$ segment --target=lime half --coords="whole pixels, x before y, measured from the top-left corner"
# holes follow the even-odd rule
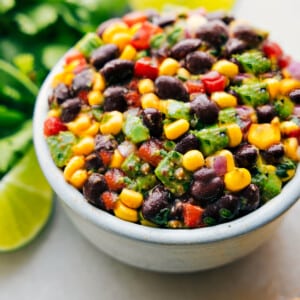
[[[41,171],[38,164],[33,147],[31,147],[27,153],[15,166],[11,171],[4,176],[0,182],[0,252],[15,250],[23,246],[33,239],[40,231],[46,223],[51,213],[53,204],[52,191]]]

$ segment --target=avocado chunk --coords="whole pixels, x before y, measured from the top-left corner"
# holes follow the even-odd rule
[[[218,127],[212,127],[210,128],[206,128],[199,131],[194,131],[193,133],[198,139],[200,143],[200,149],[202,153],[206,156],[210,155],[214,153],[219,150],[223,149],[227,147],[229,143],[229,139],[227,134],[227,130],[226,128]]]
[[[266,83],[262,83],[252,82],[253,83],[242,84],[244,85],[234,87],[232,88],[238,95],[243,103],[243,104],[255,107],[260,106],[266,104],[269,100],[269,94],[267,90],[267,85]]]
[[[132,142],[136,144],[144,141],[149,139],[150,137],[149,129],[145,126],[140,118],[136,116],[128,116],[123,126],[123,131],[127,138],[131,140]]]
[[[289,117],[292,113],[294,109],[294,104],[289,97],[281,96],[281,97],[276,99],[274,103],[274,105],[276,113],[280,118],[281,119],[285,119]]]
[[[177,196],[183,195],[188,189],[190,184],[191,174],[182,167],[182,154],[176,151],[170,151],[162,161],[158,165],[155,170],[155,174],[157,177],[164,185],[170,192]]]

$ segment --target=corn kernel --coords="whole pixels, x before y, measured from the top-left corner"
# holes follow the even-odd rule
[[[280,123],[280,128],[281,134],[286,135],[288,135],[299,130],[300,128],[297,124],[292,121],[284,121]]]
[[[158,110],[163,113],[166,114],[168,112],[168,108],[169,102],[166,100],[161,100],[160,99],[159,104]]]
[[[87,136],[87,137],[82,138],[77,144],[72,147],[73,153],[76,155],[87,155],[91,153],[94,150],[95,144],[94,138],[92,137]]]
[[[141,22],[135,24],[129,28],[129,32],[132,36],[141,28],[142,24]]]
[[[294,177],[296,171],[294,170],[296,169],[291,169],[286,171],[287,176],[279,179],[283,180],[282,181],[282,182],[286,182],[288,181],[293,177]]]
[[[111,168],[120,168],[122,164],[125,159],[121,154],[119,151],[120,150],[115,149],[117,150],[114,150],[114,153],[111,160],[110,167]]]
[[[171,140],[177,139],[180,136],[189,130],[189,123],[187,120],[183,119],[179,119],[174,122],[165,125],[164,128],[164,132],[167,138]]]
[[[227,131],[227,135],[229,139],[229,147],[235,147],[239,145],[242,141],[243,136],[241,128],[237,125],[239,124],[231,123],[233,124],[227,124],[226,127]]]
[[[251,182],[251,175],[249,171],[247,169],[243,168],[235,168],[235,169],[225,174],[224,177],[225,188],[229,191],[233,192],[237,192],[243,189],[248,186]]]
[[[178,61],[172,58],[166,58],[161,64],[159,67],[159,75],[166,75],[171,76],[175,75],[180,67],[180,65]]]
[[[145,219],[141,219],[140,222],[142,225],[150,227],[158,227],[158,225],[150,221]]]
[[[227,172],[229,172],[235,169],[235,165],[234,158],[232,152],[231,152],[228,150],[224,149],[219,151],[214,155],[220,156],[224,156],[226,158],[227,168]]]
[[[186,69],[182,67],[178,69],[177,72],[177,76],[181,77],[187,80],[188,79],[189,79],[191,75],[189,71]]]
[[[273,99],[279,94],[280,90],[280,85],[281,87],[280,81],[275,78],[268,78],[263,81],[267,84],[267,89],[269,93],[271,99]]]
[[[138,213],[136,209],[129,208],[120,201],[117,201],[114,209],[114,213],[118,218],[131,222],[137,222],[138,220]]]
[[[203,166],[204,164],[204,158],[201,152],[197,150],[189,150],[191,151],[187,151],[183,156],[182,160],[182,164],[185,169],[189,171],[194,171]]]
[[[59,109],[52,109],[48,112],[47,116],[50,117],[59,117],[61,114],[61,110]]]
[[[94,121],[90,127],[89,127],[85,130],[80,132],[78,135],[82,137],[85,136],[95,136],[99,131],[99,123]]]
[[[138,89],[140,94],[153,93],[155,88],[154,85],[153,81],[150,79],[141,79],[138,83]]]
[[[94,105],[101,105],[104,101],[104,97],[102,93],[98,90],[93,90],[89,92],[87,96],[88,101],[89,105],[93,106]]]
[[[54,76],[54,78],[51,84],[52,88],[55,88],[58,84],[63,83],[69,86],[72,82],[75,75],[71,72],[61,72]]]
[[[130,45],[126,45],[120,56],[120,59],[129,60],[134,60],[136,56],[137,52],[135,48],[134,47]]]
[[[91,125],[91,121],[88,115],[84,114],[80,114],[75,120],[70,122],[66,124],[69,130],[75,134],[78,135],[80,135],[80,133],[88,129]]]
[[[86,181],[88,177],[87,171],[85,170],[80,169],[76,171],[75,171],[69,180],[70,184],[79,189],[82,188],[82,187]]]
[[[159,110],[160,106],[160,99],[153,93],[146,93],[141,96],[141,104],[143,109],[150,108],[154,108]]]
[[[287,78],[280,81],[280,93],[283,95],[288,95],[291,91],[295,89],[300,88],[300,81],[291,78]]]
[[[299,160],[300,158],[300,150],[297,138],[293,137],[289,138],[288,138],[283,141],[284,151],[286,156],[294,160]]]
[[[111,39],[111,43],[116,45],[119,49],[121,51],[129,44],[132,38],[132,37],[129,33],[125,32],[121,32],[113,35]]]
[[[104,90],[106,86],[105,78],[104,77],[101,73],[98,72],[94,74],[93,86],[93,90],[97,90],[101,92],[104,91]]]
[[[211,98],[220,108],[234,107],[237,106],[237,98],[233,95],[230,94],[226,92],[220,91],[221,92],[216,92],[212,93]]]
[[[127,189],[128,188],[123,188],[119,196],[120,201],[128,207],[131,208],[135,209],[140,207],[142,205],[143,201],[143,195],[140,193],[133,190]]]
[[[121,112],[117,111],[112,111],[104,114],[103,117],[102,121],[100,124],[100,130],[102,134],[111,134],[116,135],[121,131],[123,124],[123,115]]]
[[[212,70],[219,72],[221,74],[230,78],[232,78],[238,74],[239,72],[238,66],[232,62],[224,59],[218,61],[212,66]]]
[[[72,176],[74,172],[84,167],[85,163],[85,160],[83,156],[73,156],[67,164],[65,168],[63,173],[64,177],[68,182]]]
[[[105,43],[111,43],[113,36],[117,33],[127,33],[129,32],[129,28],[128,27],[125,23],[121,22],[116,23],[112,24],[105,29],[102,35],[102,38]]]
[[[281,137],[279,125],[279,124],[270,123],[272,124],[265,123],[263,124],[252,124],[248,132],[248,142],[256,147],[261,150],[265,150],[274,144],[280,143]]]

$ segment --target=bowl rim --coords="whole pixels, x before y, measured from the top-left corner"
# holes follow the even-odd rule
[[[240,236],[254,231],[275,220],[283,214],[294,204],[295,204],[300,196],[300,189],[298,185],[300,182],[300,164],[298,164],[295,177],[285,185],[281,193],[266,203],[258,209],[245,216],[229,222],[209,227],[190,229],[172,229],[149,227],[124,221],[104,211],[93,206],[86,201],[80,192],[64,180],[62,172],[57,168],[52,159],[45,139],[43,133],[43,124],[47,114],[48,108],[48,97],[53,77],[61,70],[64,62],[64,55],[48,75],[43,84],[38,94],[33,116],[33,135],[34,145],[39,163],[45,176],[60,199],[80,216],[97,226],[107,231],[132,239],[149,243],[170,245],[191,244],[203,244],[216,242]]]

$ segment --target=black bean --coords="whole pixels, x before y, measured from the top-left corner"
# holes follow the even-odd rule
[[[123,87],[119,86],[116,86],[112,87],[108,87],[104,92],[104,106],[103,104],[104,111],[112,111],[117,110],[121,112],[125,111],[127,107],[127,104],[125,96],[127,89]]]
[[[242,53],[247,47],[246,43],[243,41],[239,39],[235,38],[230,38],[226,43],[224,47],[224,55],[228,57],[234,54]]]
[[[240,207],[241,214],[246,214],[254,210],[259,206],[260,202],[260,196],[259,189],[255,184],[251,184],[246,187],[246,188],[239,192],[239,193],[241,208]]]
[[[220,20],[224,22],[224,23],[228,25],[229,24],[234,20],[234,17],[230,15],[229,15],[224,11],[217,11],[209,13],[206,16],[206,18],[210,21],[216,20]]]
[[[85,157],[85,168],[88,170],[96,171],[99,172],[104,166],[103,162],[101,158],[98,153],[94,152]]]
[[[188,151],[195,149],[199,149],[199,142],[198,138],[194,135],[190,133],[186,135],[176,144],[175,149],[175,151],[179,152],[183,154],[187,152]]]
[[[204,211],[201,218],[203,223],[209,226],[211,225],[215,225],[218,223],[219,219],[219,207],[216,201],[215,203],[208,204]]]
[[[230,220],[234,218],[238,215],[240,207],[240,204],[239,197],[236,196],[232,194],[227,194],[223,196],[217,201],[217,206],[218,204],[219,208],[220,221],[225,221]]]
[[[128,60],[118,59],[114,59],[105,64],[104,66],[100,71],[105,78],[105,79],[108,84],[112,84],[116,83],[117,84],[129,81],[132,78],[133,74],[134,66],[134,62]]]
[[[267,149],[265,151],[261,151],[261,153],[263,157],[267,164],[272,164],[270,165],[278,164],[283,157],[284,155],[284,148],[282,144],[280,143],[281,144],[276,144],[271,146]]]
[[[216,173],[213,168],[202,168],[193,173],[193,179],[199,181],[209,181],[218,175]]]
[[[212,20],[214,21],[210,21],[203,25],[199,27],[199,28],[196,33],[196,37],[206,42],[215,47],[219,47],[224,44],[227,40],[229,35],[228,32],[227,27],[224,22],[223,22],[219,20]]]
[[[190,107],[191,105],[191,111],[196,114],[197,117],[204,123],[208,124],[212,124],[216,122],[218,118],[219,110],[218,106],[213,102],[209,100],[206,94],[200,94],[196,96],[196,98],[191,102]]]
[[[156,94],[157,94],[159,98],[164,99],[174,99],[182,101],[189,101],[189,95],[187,91],[182,82],[178,79],[174,77],[170,76],[159,76],[155,81]]]
[[[106,21],[101,23],[99,27],[98,26],[96,33],[97,31],[97,35],[101,37],[104,31],[111,25],[117,23],[123,22],[122,19],[118,18],[114,18],[110,19]]]
[[[255,164],[257,160],[258,156],[258,151],[256,147],[250,144],[241,144],[236,150],[234,154],[234,158],[236,163],[238,167],[247,168],[252,168]]]
[[[191,195],[198,201],[203,208],[209,203],[214,201],[221,196],[224,190],[224,183],[222,179],[216,175],[215,171],[211,169],[206,168],[202,168],[197,170],[193,175],[194,180],[191,185],[190,190]]]
[[[157,110],[158,109],[151,108],[147,108],[142,111],[142,116],[144,124],[146,125],[150,132],[150,134],[151,136],[160,137],[162,133],[163,129],[163,122],[162,113]]]
[[[152,57],[158,60],[159,61],[160,61],[168,57],[169,56],[169,52],[170,52],[168,47],[166,46],[162,46],[161,48],[157,49],[151,49],[150,54],[151,52],[151,57]]]
[[[214,58],[208,53],[201,51],[194,51],[196,52],[189,53],[186,57],[185,62],[185,66],[188,70],[189,71],[194,74],[198,74],[203,73],[207,71],[212,67],[214,60]]]
[[[291,91],[289,95],[289,96],[293,102],[294,101],[296,103],[300,104],[300,89],[296,89],[292,91]]]
[[[154,18],[153,21],[154,24],[162,28],[173,24],[176,20],[176,15],[170,14],[169,15],[159,16]]]
[[[142,207],[142,215],[143,215],[145,219],[152,220],[158,215],[161,211],[162,210],[169,207],[169,198],[170,196],[168,191],[161,185],[157,185],[149,192],[144,201]]]
[[[258,106],[256,109],[257,116],[259,124],[260,123],[270,123],[272,119],[276,116],[276,112],[274,106],[269,104],[265,104],[267,105]]]
[[[182,220],[183,208],[183,202],[178,199],[177,199],[172,203],[170,211],[170,217],[171,219]]]
[[[104,150],[107,151],[112,151],[118,147],[118,143],[114,138],[112,135],[105,135],[97,134],[95,138],[95,150],[98,151]]]
[[[170,56],[178,60],[180,60],[186,57],[187,54],[198,49],[199,48],[201,44],[201,39],[191,38],[190,39],[186,39],[181,41],[177,43],[172,47],[170,52]]]
[[[118,56],[119,52],[118,47],[114,44],[106,44],[93,51],[90,58],[90,62],[95,68],[99,70],[100,69],[109,61],[114,59]]]
[[[82,71],[75,76],[72,83],[72,90],[76,93],[77,93],[83,90],[90,90],[92,86],[93,78],[93,74],[91,69],[86,69]]]
[[[241,24],[236,26],[233,28],[233,37],[237,38],[245,42],[248,48],[249,47],[257,47],[263,40],[263,39],[262,35],[257,32],[252,26],[245,24]]]
[[[72,98],[74,99],[69,99],[63,102],[61,106],[62,110],[61,116],[60,117],[63,122],[69,122],[75,119],[81,109],[81,100],[78,98]]]
[[[68,87],[68,86],[62,83],[60,83],[54,88],[53,92],[53,96],[55,100],[56,100],[58,104],[62,104],[63,102],[71,97],[71,92]]]
[[[93,173],[88,179],[85,183],[83,187],[83,194],[87,201],[97,206],[102,207],[103,207],[103,205],[101,201],[100,196],[103,192],[107,190],[107,184],[104,175],[97,173]]]

